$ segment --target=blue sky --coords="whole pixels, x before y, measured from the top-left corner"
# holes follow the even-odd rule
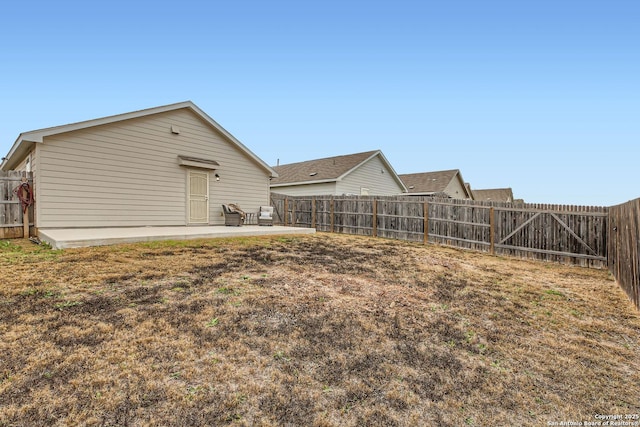
[[[119,1],[25,1],[4,2],[0,7],[0,149],[4,155],[21,132],[188,100],[194,102],[270,165],[372,150],[380,148],[399,174],[459,168],[473,189],[511,187],[515,196],[529,202],[612,206],[640,196],[640,2],[629,0],[563,0],[331,1]]]

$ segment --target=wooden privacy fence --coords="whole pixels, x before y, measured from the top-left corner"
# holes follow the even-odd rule
[[[520,204],[412,197],[320,196],[295,197],[272,194],[272,204],[275,208],[276,222],[285,225],[315,228],[320,231],[364,235],[441,244],[488,252],[493,254],[523,257],[598,268],[607,267],[634,304],[640,311],[640,199],[611,207],[594,207],[536,204]]]
[[[640,311],[640,260],[639,255],[640,249],[639,245],[640,229],[640,199],[636,199],[626,203],[609,208],[608,241],[608,262],[609,270]]]
[[[22,178],[27,177],[29,185],[32,185],[32,174],[27,172],[11,171],[4,172],[0,171],[0,238],[19,238],[24,236],[24,230],[23,213],[20,201],[14,191],[22,182]],[[28,218],[33,218],[33,205],[28,210]],[[30,220],[29,225],[34,224]]]
[[[347,196],[286,196],[272,193],[272,204],[275,208],[276,222],[285,225],[315,228],[320,231],[364,235],[414,241],[435,243],[483,251],[498,255],[506,255],[552,261],[568,264],[601,268],[607,266],[607,224],[608,208],[530,204],[518,204],[418,197],[396,196],[391,197]]]

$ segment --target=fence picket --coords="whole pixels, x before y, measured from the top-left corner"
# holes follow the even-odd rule
[[[606,264],[607,207],[584,207],[531,204],[518,204],[430,198],[426,197],[388,196],[286,196],[272,193],[272,203],[278,212],[285,211],[277,216],[281,224],[305,227],[315,226],[316,230],[416,241],[430,242],[495,253],[497,255],[508,255],[603,268]]]

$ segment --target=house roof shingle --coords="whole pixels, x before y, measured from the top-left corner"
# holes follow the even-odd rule
[[[484,201],[512,202],[514,199],[513,193],[511,188],[497,188],[495,189],[487,189],[473,190],[475,200]]]
[[[449,183],[454,179],[456,175],[460,173],[459,169],[450,170],[405,174],[400,174],[399,176],[405,184],[409,193],[425,193],[429,194],[443,192]]]
[[[322,182],[335,181],[352,170],[356,167],[377,154],[381,154],[380,150],[375,150],[366,152],[337,156],[294,163],[271,167],[277,172],[278,177],[272,179],[271,186],[290,185],[301,183]]]

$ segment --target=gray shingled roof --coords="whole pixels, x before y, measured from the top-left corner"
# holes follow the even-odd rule
[[[495,189],[487,189],[473,190],[474,198],[475,200],[484,201],[513,202],[514,198],[513,193],[511,188],[499,188]]]
[[[276,171],[279,176],[271,180],[271,186],[286,185],[301,183],[320,182],[335,181],[356,167],[375,155],[382,152],[378,150],[319,159],[271,167]]]
[[[460,173],[459,169],[452,170],[448,170],[408,174],[400,174],[399,176],[407,188],[409,193],[415,193],[426,194],[439,193],[444,191],[449,183]]]

